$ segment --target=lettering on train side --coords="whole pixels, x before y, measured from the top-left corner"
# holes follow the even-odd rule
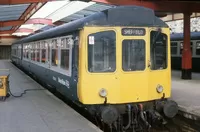
[[[58,82],[63,85],[64,85],[68,88],[70,88],[69,83],[69,81],[67,80],[62,79],[58,77]]]

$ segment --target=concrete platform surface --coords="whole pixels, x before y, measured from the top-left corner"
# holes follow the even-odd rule
[[[4,102],[0,101],[0,132],[97,132],[101,131],[94,125],[76,112],[66,104],[57,98],[45,89],[41,91],[35,91],[27,92],[23,97],[19,98],[10,97]],[[16,95],[18,95],[26,89],[30,89],[43,88],[39,84],[34,81],[25,74],[19,70],[13,65],[8,61],[0,61],[0,68],[10,68],[10,85],[12,92]]]
[[[192,78],[193,76],[192,80],[182,80],[181,77],[181,72],[179,71],[172,71],[172,99],[174,100],[178,103],[179,107],[180,110],[187,113],[194,115],[198,118],[200,117],[200,74],[196,73],[193,73]],[[195,118],[193,117],[188,117],[191,118]]]

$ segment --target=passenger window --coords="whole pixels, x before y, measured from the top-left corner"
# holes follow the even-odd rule
[[[140,71],[145,69],[145,41],[143,40],[123,40],[122,45],[122,67],[124,71]]]
[[[116,69],[116,33],[113,31],[102,31],[104,32],[99,32],[91,34],[88,37],[88,71],[91,72],[99,72],[97,73],[106,72],[114,72]]]
[[[41,46],[41,62],[44,63],[46,62],[46,48],[47,44],[44,42],[42,42],[40,46]]]
[[[31,60],[35,61],[35,44],[33,42],[31,45]]]
[[[183,46],[183,42],[181,42],[180,45],[180,54],[182,54]],[[192,50],[193,44],[193,42],[190,42],[190,46],[191,44],[190,49],[192,54],[193,52],[193,48]]]
[[[21,57],[21,45],[19,43],[18,48],[18,57],[22,58]]]
[[[68,39],[67,38],[61,39],[61,66],[60,64],[61,68],[68,70],[69,70],[69,58],[70,50],[70,46],[68,42]]]
[[[40,62],[40,43],[38,43],[40,42],[36,43],[36,52],[35,50],[36,57],[36,61],[39,62]]]
[[[200,41],[197,41],[196,44],[196,55],[200,55]]]
[[[177,48],[178,50],[177,45],[178,45],[177,42],[171,42],[171,54],[173,55],[177,55],[177,50],[178,52]]]
[[[51,46],[51,65],[53,66],[57,66],[58,64],[58,44],[57,40],[53,40]]]
[[[18,58],[18,46],[16,46],[16,55]]]
[[[26,47],[23,43],[23,58],[26,58]]]
[[[29,59],[29,45],[27,43],[26,48],[26,58]]]

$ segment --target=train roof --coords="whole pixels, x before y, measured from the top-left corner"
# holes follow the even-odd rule
[[[13,44],[25,43],[39,40],[46,39],[54,37],[58,37],[66,34],[80,29],[84,27],[85,26],[139,26],[137,27],[141,26],[162,27],[168,27],[168,25],[159,18],[155,16],[154,11],[151,9],[138,6],[117,6],[94,14],[78,20],[73,21],[45,31],[32,35],[17,41]]]
[[[171,34],[170,37],[171,40],[174,41],[179,41],[183,40],[183,33],[174,33],[176,34]],[[200,32],[191,32],[190,36],[191,34],[191,40],[195,40],[200,39]]]

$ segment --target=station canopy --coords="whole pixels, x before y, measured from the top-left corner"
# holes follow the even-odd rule
[[[46,30],[62,24],[82,18],[100,11],[113,7],[112,5],[108,5],[94,2],[72,1],[67,0],[64,0],[60,1],[55,1],[43,2],[28,4],[3,5],[0,5],[0,36],[25,36]]]

